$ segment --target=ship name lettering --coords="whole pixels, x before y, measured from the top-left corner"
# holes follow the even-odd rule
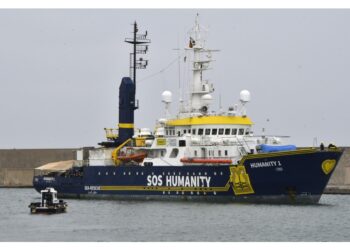
[[[258,162],[250,163],[250,167],[252,168],[256,168],[271,167],[282,166],[281,162],[279,161],[269,161],[265,162]]]
[[[84,186],[84,190],[89,191],[91,191],[100,190],[100,186]]]
[[[162,176],[160,174],[159,176],[153,175],[148,175],[147,178],[147,186],[162,186],[163,182],[162,180]]]
[[[174,176],[168,175],[170,176],[165,176],[165,183],[164,181],[165,186],[172,187],[210,187],[211,176]],[[147,177],[147,186],[162,186],[163,184],[163,176],[159,175],[160,176],[154,175],[150,175],[148,176]]]

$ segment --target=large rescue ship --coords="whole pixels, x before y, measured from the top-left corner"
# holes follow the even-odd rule
[[[252,128],[253,123],[246,113],[246,105],[250,100],[250,93],[246,90],[240,91],[240,104],[217,112],[210,109],[214,87],[209,81],[203,79],[203,72],[208,69],[212,59],[212,50],[205,48],[205,41],[201,35],[202,28],[199,24],[197,16],[186,50],[192,52],[192,80],[189,87],[190,92],[187,102],[181,102],[177,116],[170,116],[169,107],[172,100],[171,91],[163,91],[162,100],[165,106],[165,117],[158,120],[154,131],[134,128],[134,112],[138,105],[135,101],[136,85],[136,69],[145,67],[148,61],[136,58],[138,53],[147,53],[148,47],[147,33],[139,35],[136,23],[134,25],[134,37],[125,40],[135,48],[131,54],[131,77],[123,77],[119,89],[119,118],[118,133],[111,129],[106,129],[107,141],[100,143],[100,148],[84,148],[77,150],[77,160],[47,164],[36,169],[33,184],[38,192],[48,187],[54,187],[58,192],[59,197],[132,199],[225,201],[278,203],[318,203],[323,192],[342,154],[342,150],[333,145],[307,148],[298,148],[293,145],[287,145],[282,142],[283,137],[262,135],[254,135]]]

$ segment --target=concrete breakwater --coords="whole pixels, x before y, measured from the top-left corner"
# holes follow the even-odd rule
[[[47,163],[51,162],[75,159],[75,149],[0,149],[0,187],[31,187],[34,173],[34,168],[38,167]]]
[[[0,187],[31,187],[35,168],[51,162],[69,160],[75,159],[75,148],[69,149],[0,149]],[[344,147],[345,151],[327,187],[326,193],[337,193],[350,194],[350,147]]]
[[[350,147],[344,147],[345,150],[333,174],[327,186],[325,193],[344,194],[350,194]]]

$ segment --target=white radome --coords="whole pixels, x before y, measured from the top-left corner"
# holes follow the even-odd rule
[[[240,93],[240,101],[245,103],[250,101],[251,99],[250,92],[247,90],[242,90]]]
[[[211,103],[213,99],[213,98],[210,94],[206,94],[201,97],[201,98],[204,103],[204,104],[208,105],[211,104]]]
[[[162,94],[162,102],[167,103],[171,103],[172,101],[172,93],[169,91],[164,91]]]
[[[165,118],[160,118],[158,121],[160,124],[165,125],[167,121],[167,119]]]

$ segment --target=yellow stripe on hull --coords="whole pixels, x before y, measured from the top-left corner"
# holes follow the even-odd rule
[[[241,166],[246,160],[253,159],[263,158],[270,157],[276,157],[290,155],[307,154],[311,154],[317,152],[317,149],[313,148],[309,148],[311,149],[300,149],[292,151],[283,151],[268,153],[264,153],[252,154],[244,156],[240,162]]]
[[[224,192],[228,191],[230,187],[229,183],[228,183],[223,187],[177,187],[157,186],[101,186],[100,189],[102,191],[176,191],[183,192],[181,191],[192,192]]]
[[[201,125],[214,125],[212,124],[221,125],[253,125],[252,121],[247,117],[233,116],[204,116],[202,117],[193,117],[174,120],[169,120],[167,123],[168,126],[182,126]]]

